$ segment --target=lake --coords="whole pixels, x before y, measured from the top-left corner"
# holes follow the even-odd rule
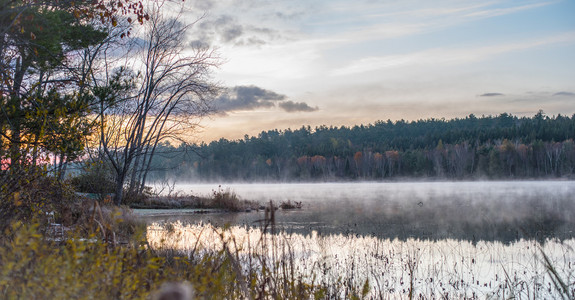
[[[157,212],[136,211],[149,222],[148,235],[151,245],[178,249],[191,255],[213,250],[226,244],[225,239],[233,240],[237,251],[245,254],[244,267],[248,264],[247,260],[263,241],[277,249],[288,249],[289,259],[298,261],[297,272],[303,276],[316,276],[319,271],[321,280],[352,279],[357,286],[367,279],[371,283],[371,296],[394,295],[405,297],[411,288],[424,296],[456,298],[515,295],[526,297],[557,297],[557,292],[542,260],[544,253],[569,283],[574,281],[575,256],[573,252],[575,223],[575,181],[510,181],[506,182],[409,182],[361,183],[225,184],[220,188],[232,190],[242,199],[267,203],[271,200],[276,205],[285,201],[301,201],[304,208],[293,210],[277,210],[275,218],[274,235],[269,234],[272,226],[263,226],[264,212],[194,214],[176,210]],[[175,189],[185,193],[207,195],[221,187],[214,184],[178,184]],[[286,258],[272,251],[280,261]]]
[[[383,238],[456,239],[476,241],[481,240],[510,242],[524,238],[571,238],[575,229],[575,181],[525,181],[521,182],[428,182],[406,183],[338,183],[298,184],[223,184],[222,189],[229,189],[243,199],[266,203],[271,200],[277,205],[285,201],[301,201],[304,209],[287,211],[279,210],[276,215],[276,225],[285,230],[304,234],[309,232],[355,234],[373,236]],[[175,211],[173,216],[159,216],[156,220],[175,220],[210,223],[217,225],[252,225],[263,217],[263,212],[239,213],[220,213],[204,215],[182,214]],[[180,184],[176,188],[180,192],[207,195],[219,188],[217,184]]]

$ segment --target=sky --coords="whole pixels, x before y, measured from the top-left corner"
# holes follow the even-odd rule
[[[214,102],[220,112],[202,121],[203,129],[196,138],[208,142],[219,138],[238,139],[272,129],[297,129],[303,126],[349,126],[374,123],[379,120],[408,120],[464,117],[470,115],[498,115],[504,112],[519,116],[533,116],[541,109],[548,115],[575,114],[575,1],[464,0],[313,0],[185,0],[190,23],[202,15],[189,32],[190,43],[215,47],[224,62],[212,75],[226,89]]]

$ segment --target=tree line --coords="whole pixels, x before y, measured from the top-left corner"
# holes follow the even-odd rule
[[[201,117],[213,111],[211,102],[220,89],[211,79],[211,70],[220,64],[219,56],[208,46],[189,45],[188,29],[194,24],[182,3],[167,1],[116,0],[71,1],[0,0],[0,212],[1,226],[13,218],[25,219],[49,211],[58,211],[61,205],[70,205],[69,200],[62,196],[68,191],[69,165],[81,164],[84,171],[92,169],[106,170],[107,187],[112,189],[114,204],[125,204],[125,194],[142,194],[148,170],[157,145],[168,139],[186,141],[187,132],[194,129]]]
[[[174,178],[201,181],[235,180],[276,181],[331,180],[378,180],[416,178],[463,179],[512,179],[572,177],[575,166],[575,116],[547,116],[541,111],[532,117],[518,117],[505,113],[495,116],[469,116],[450,120],[434,119],[411,121],[380,121],[367,125],[333,127],[321,126],[314,128],[307,126],[297,129],[263,131],[259,135],[238,140],[221,139],[213,142],[192,145],[182,144],[176,147],[167,143],[161,145],[152,164],[151,180],[163,180]]]

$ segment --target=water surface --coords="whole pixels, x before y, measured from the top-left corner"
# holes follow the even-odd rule
[[[407,298],[412,288],[416,297],[450,299],[518,298],[533,299],[553,299],[561,296],[542,259],[543,252],[547,255],[557,273],[568,285],[570,297],[575,297],[575,242],[574,238],[575,183],[570,181],[525,181],[521,182],[427,182],[405,183],[329,183],[307,184],[229,184],[221,187],[230,189],[243,199],[265,203],[271,201],[277,205],[284,201],[301,201],[304,205],[302,210],[276,211],[274,231],[263,223],[265,212],[220,213],[199,214],[189,210],[148,211],[144,218],[149,221],[147,237],[151,247],[174,249],[195,257],[227,247],[239,260],[246,274],[265,267],[273,273],[292,272],[306,281],[333,287],[339,292],[349,285],[360,289],[366,280],[370,283],[370,298]],[[218,189],[218,185],[198,184],[177,185],[182,192],[207,195]]]
[[[508,181],[502,182],[420,182],[366,183],[304,183],[282,184],[223,184],[220,189],[230,189],[242,199],[266,203],[272,201],[276,205],[285,201],[301,201],[304,207],[300,210],[278,210],[276,214],[276,224],[278,228],[291,232],[306,234],[315,231],[321,234],[345,234],[403,239],[412,238],[437,240],[447,238],[474,241],[484,240],[509,242],[527,238],[555,238],[564,239],[573,237],[575,222],[573,215],[575,208],[575,181]],[[264,217],[264,212],[234,213],[218,213],[202,215],[173,211],[172,216],[147,217],[152,221],[179,220],[183,222],[257,226]],[[179,192],[207,195],[220,188],[217,184],[180,184],[175,187]]]

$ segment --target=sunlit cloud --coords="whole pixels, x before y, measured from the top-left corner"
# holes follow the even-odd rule
[[[277,45],[267,45],[258,49],[228,48],[222,49],[228,60],[226,64],[222,66],[222,71],[240,80],[258,80],[259,84],[268,86],[269,81],[288,80],[304,78],[315,75],[315,67],[321,56],[318,45],[319,41],[303,41]]]

